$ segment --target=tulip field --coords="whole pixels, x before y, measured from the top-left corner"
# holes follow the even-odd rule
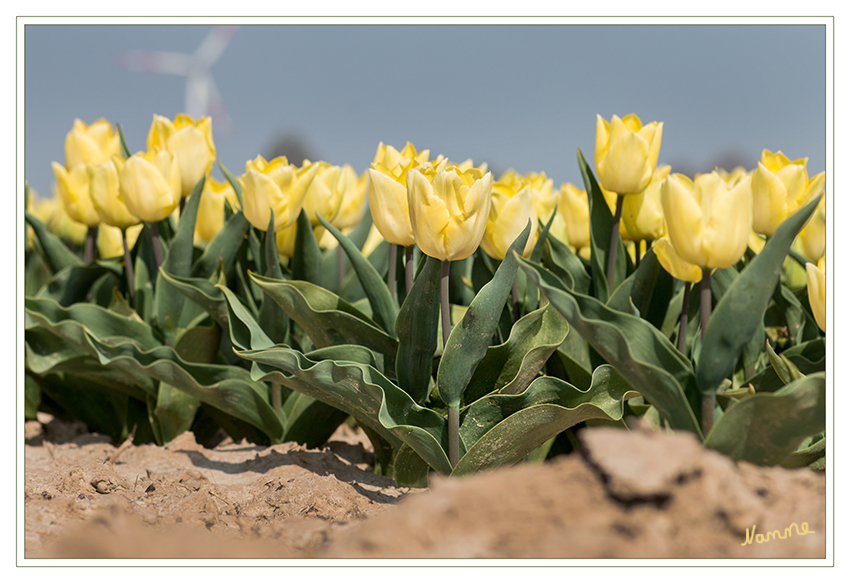
[[[65,139],[65,162],[54,162],[55,197],[26,196],[25,417],[34,420],[39,411],[79,421],[116,442],[167,444],[188,430],[202,444],[224,436],[264,445],[292,442],[318,448],[343,424],[361,428],[375,448],[375,471],[403,486],[425,486],[432,474],[459,476],[573,452],[576,430],[593,425],[689,432],[706,448],[756,465],[824,469],[826,416],[825,212],[824,173],[809,177],[805,162],[768,149],[752,154],[752,166],[687,176],[659,163],[664,123],[643,123],[635,114],[596,119],[596,146],[591,158],[564,144],[563,164],[577,164],[584,183],[555,186],[544,172],[494,175],[483,162],[449,160],[434,150],[380,143],[368,170],[320,161],[217,159],[211,119],[155,116],[147,137],[124,135],[119,124],[76,121]],[[216,164],[225,181],[210,176]]]

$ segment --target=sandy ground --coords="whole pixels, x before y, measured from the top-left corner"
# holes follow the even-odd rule
[[[45,419],[27,424],[25,488],[25,555],[29,558],[824,558],[825,554],[825,477],[807,469],[760,468],[706,451],[688,434],[661,434],[605,428],[586,429],[579,433],[583,451],[541,464],[526,464],[460,479],[434,478],[425,490],[409,490],[371,472],[372,455],[367,439],[343,426],[323,450],[308,450],[293,443],[266,447],[225,442],[214,449],[203,449],[188,432],[166,446],[114,446],[104,437],[87,433],[83,426]]]

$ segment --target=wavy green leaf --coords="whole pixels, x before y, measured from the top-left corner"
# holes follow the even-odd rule
[[[614,310],[594,298],[566,290],[557,289],[545,282],[541,274],[546,272],[544,268],[519,258],[520,266],[539,287],[550,302],[568,321],[572,330],[577,330],[585,340],[637,390],[663,414],[673,428],[688,430],[702,437],[693,409],[696,403],[689,403],[686,391],[694,382],[691,365],[666,338],[649,323],[632,315]]]
[[[764,466],[770,466],[780,464],[795,452],[804,439],[824,430],[826,423],[826,377],[824,373],[817,373],[800,378],[772,394],[762,393],[751,396],[729,407],[715,424],[704,445],[736,460],[741,460]]]
[[[323,275],[321,271],[323,256],[306,213],[303,208],[297,220],[297,224],[293,255],[291,261],[291,267],[293,279],[305,281],[318,285],[323,284]]]
[[[781,224],[759,255],[754,258],[733,282],[714,310],[705,330],[700,355],[695,368],[697,386],[702,395],[711,395],[715,393],[721,382],[731,374],[745,345],[752,340],[764,315],[781,274],[783,263],[794,239],[815,210],[821,197],[817,197]]]
[[[804,375],[825,371],[825,338],[819,338],[792,347],[782,352],[781,356],[789,361]],[[768,366],[746,382],[753,384],[756,393],[771,393],[777,391],[785,384],[772,367]]]
[[[82,260],[73,252],[70,250],[60,238],[50,232],[43,223],[29,212],[25,212],[25,220],[32,228],[38,241],[43,258],[52,272],[55,273],[67,267],[78,267],[84,264]]]
[[[550,235],[543,249],[542,260],[543,264],[562,280],[569,288],[586,295],[590,292],[591,278],[587,273],[580,258],[571,251],[570,247],[555,237]]]
[[[223,329],[227,329],[227,310],[223,294],[217,287],[217,283],[223,284],[221,265],[210,280],[192,277],[177,277],[164,270],[160,271],[160,276],[172,286],[210,315],[215,322]]]
[[[624,312],[630,312],[630,301],[634,304],[642,317],[646,317],[657,279],[661,268],[653,250],[649,248],[642,259],[639,267],[614,290],[607,303],[608,307]]]
[[[231,217],[207,245],[202,254],[193,267],[191,273],[192,277],[203,278],[209,278],[221,262],[225,275],[229,277],[235,264],[241,248],[245,243],[250,224],[241,211]]]

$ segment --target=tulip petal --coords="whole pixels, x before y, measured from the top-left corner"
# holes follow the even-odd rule
[[[752,191],[748,180],[743,181],[728,191],[724,181],[716,173],[712,173],[718,184],[710,211],[703,205],[703,212],[708,213],[702,243],[703,248],[708,260],[704,267],[712,268],[724,268],[736,264],[746,251],[752,229]]]
[[[649,145],[645,139],[634,133],[626,133],[619,139],[612,142],[599,170],[599,178],[605,188],[620,195],[638,193],[645,189],[651,180],[653,169],[649,165]]]
[[[675,278],[686,282],[697,283],[701,281],[702,277],[702,269],[698,266],[684,260],[667,237],[662,237],[654,242],[652,248],[661,266],[671,275]]]
[[[810,305],[817,324],[822,331],[826,331],[825,306],[825,295],[826,291],[825,280],[825,272],[809,262],[806,266],[807,272],[807,288]]]
[[[788,197],[786,187],[777,175],[771,172],[769,168],[760,162],[758,167],[753,174],[751,186],[753,201],[753,229],[760,234],[771,236],[788,214]]]
[[[406,187],[392,178],[374,169],[369,169],[369,183],[367,191],[370,210],[374,225],[386,241],[392,244],[407,246],[414,245],[414,240],[410,214],[408,208],[408,193]]]
[[[661,199],[668,230],[669,237],[676,249],[685,261],[704,267],[708,259],[701,244],[704,233],[702,209],[694,196],[690,181],[680,179],[678,175],[669,175],[662,184]]]

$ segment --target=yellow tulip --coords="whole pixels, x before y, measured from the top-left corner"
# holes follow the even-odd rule
[[[597,123],[595,153],[595,164],[599,181],[601,186],[620,195],[634,194],[643,191],[651,181],[659,155],[663,127],[663,123],[655,122],[646,125],[634,114],[630,114],[621,119],[614,114],[610,123],[597,114]]]
[[[825,263],[822,257],[816,266],[811,263],[806,264],[807,272],[807,286],[809,301],[811,308],[817,324],[822,331],[826,332],[825,303],[825,295],[826,291],[825,280]]]
[[[155,115],[147,138],[147,150],[159,148],[175,154],[180,168],[181,184],[181,196],[185,197],[190,194],[200,179],[210,173],[216,156],[216,151],[212,135],[212,123],[210,117],[201,117],[196,122],[188,115],[178,114],[173,122],[164,116]]]
[[[504,259],[506,253],[511,244],[525,228],[530,220],[532,224],[532,230],[522,254],[525,258],[530,255],[537,238],[537,217],[531,196],[530,184],[526,181],[524,186],[517,193],[509,193],[504,184],[497,189],[498,180],[492,187],[491,202],[485,232],[480,244],[484,251],[493,258]]]
[[[652,241],[661,237],[665,234],[664,216],[660,198],[661,184],[670,172],[671,166],[657,167],[649,184],[641,193],[624,196],[621,220],[630,240],[635,241],[647,240]]]
[[[89,176],[91,199],[101,221],[101,225],[106,224],[123,230],[140,223],[140,218],[131,213],[120,196],[119,175],[115,161],[111,159],[99,165],[87,165],[86,168]]]
[[[702,278],[702,269],[698,266],[688,262],[683,259],[676,250],[668,237],[661,237],[653,243],[652,248],[661,266],[673,277],[680,280],[693,283],[699,283]]]
[[[811,261],[816,261],[824,255],[825,247],[825,205],[826,199],[824,196],[819,203],[815,213],[799,234],[798,239],[800,241],[803,254]]]
[[[530,183],[530,192],[536,215],[546,225],[555,210],[555,206],[557,202],[557,193],[553,188],[553,180],[547,177],[545,172],[536,173],[536,172],[525,174],[524,178]]]
[[[752,176],[753,171],[748,171],[742,166],[737,166],[731,171],[727,171],[719,167],[715,169],[721,177],[730,187],[734,186],[739,182],[749,176]]]
[[[81,246],[86,238],[88,230],[87,226],[72,219],[66,211],[64,206],[59,197],[55,196],[48,199],[37,199],[32,190],[30,196],[31,214],[40,220],[50,232],[65,240]]]
[[[617,200],[622,198],[624,202],[626,197],[620,197],[614,192],[606,189],[600,185],[600,189],[612,215],[615,215],[616,211]],[[619,225],[619,234],[625,244],[632,240],[621,217]]]
[[[695,264],[702,268],[724,268],[735,264],[742,256],[746,250],[752,228],[752,193],[749,180],[743,180],[731,189],[716,172],[699,176],[693,181],[681,174],[671,174],[663,181],[661,189],[661,199],[670,239],[678,252],[685,261]]]
[[[338,212],[331,223],[337,228],[344,232],[358,225],[362,220],[366,211],[366,200],[368,177],[368,173],[364,171],[359,177],[350,165],[346,164],[342,167],[342,171],[345,176],[345,188]]]
[[[276,232],[275,237],[276,247],[279,254],[288,258],[291,258],[294,253],[294,247],[297,230],[297,223],[292,223],[292,224]]]
[[[590,242],[589,206],[586,190],[580,190],[571,183],[562,183],[557,198],[557,211],[565,226],[565,237],[558,237],[577,250],[589,246]]]
[[[70,172],[54,161],[52,165],[56,178],[56,190],[70,218],[89,227],[97,226],[100,221],[99,217],[93,205],[90,193],[89,177],[85,164],[76,165]]]
[[[319,169],[319,163],[305,164],[300,168],[288,163],[285,155],[267,162],[261,155],[251,161],[246,162],[246,173],[239,179],[243,189],[242,197],[244,206],[243,211],[250,223],[258,229],[265,231],[268,227],[273,209],[275,220],[275,233],[295,223],[299,215],[309,187]]]
[[[753,208],[753,230],[770,237],[782,222],[814,197],[822,193],[826,176],[823,172],[809,179],[806,169],[807,158],[791,161],[781,152],[772,153],[768,150],[764,150],[757,168],[752,176]]]
[[[766,244],[766,240],[764,238],[754,231],[750,232],[748,247],[757,255],[760,254]]]
[[[176,154],[157,148],[147,152],[135,154],[125,161],[116,155],[113,159],[119,178],[120,198],[132,214],[147,222],[157,222],[169,216],[177,206],[181,197],[181,176]]]
[[[98,120],[89,125],[76,118],[72,130],[66,135],[65,144],[65,169],[72,169],[82,164],[101,164],[120,153],[120,142],[119,135],[113,131],[112,125],[104,119]]]
[[[209,242],[224,227],[224,220],[225,200],[229,201],[232,208],[239,209],[239,204],[234,190],[228,181],[219,182],[210,176],[205,182],[198,208],[195,229],[196,236],[202,241]]]
[[[407,174],[408,205],[415,243],[425,254],[443,261],[461,260],[469,256],[478,248],[484,235],[490,211],[492,178],[489,172],[483,176],[478,168],[461,171],[443,159],[439,164],[430,164],[409,170]]]
[[[368,197],[370,210],[374,224],[386,241],[392,244],[407,246],[415,244],[408,205],[407,174],[411,168],[427,163],[430,150],[417,151],[409,141],[400,153],[393,147],[380,143],[373,162],[368,172]]]
[[[335,218],[339,210],[346,187],[347,174],[342,172],[342,168],[323,161],[316,162],[318,169],[315,177],[310,183],[303,201],[303,207],[313,227],[320,226],[317,215],[330,222]],[[308,166],[310,162],[304,159],[304,166]]]
[[[474,167],[475,167],[472,159],[470,158],[456,165],[460,171],[465,171]],[[485,162],[480,165],[476,167],[481,171],[482,175],[486,174],[488,171],[488,164]]]
[[[97,242],[98,253],[101,258],[122,257],[124,252],[121,229],[103,223],[98,227]],[[132,249],[144,225],[138,224],[128,228],[126,231],[128,249]]]

